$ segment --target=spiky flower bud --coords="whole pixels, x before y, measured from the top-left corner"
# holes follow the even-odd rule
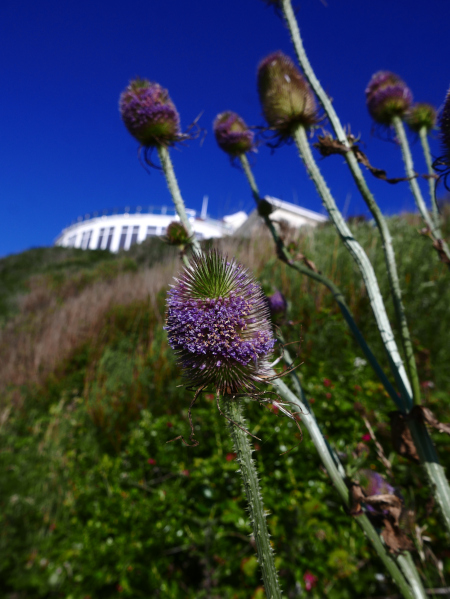
[[[222,393],[233,393],[254,388],[254,384],[269,372],[268,358],[273,349],[274,343],[266,301],[259,285],[243,267],[234,261],[230,262],[218,252],[213,250],[207,254],[194,256],[168,294],[166,327],[170,345],[175,352],[186,377],[193,386],[211,385]]]
[[[377,123],[385,125],[390,125],[394,116],[403,117],[408,110],[412,102],[412,93],[403,80],[394,73],[387,71],[379,71],[373,75],[365,91],[367,106],[370,114]]]
[[[192,237],[188,233],[186,229],[182,223],[178,221],[173,221],[168,225],[165,236],[163,237],[164,241],[170,245],[178,247],[183,249],[192,243]]]
[[[443,110],[442,110],[439,121],[440,133],[440,138],[444,154],[440,161],[449,167],[450,167],[450,89],[448,90],[446,98]]]
[[[302,125],[308,128],[317,122],[317,107],[314,95],[308,84],[291,59],[280,51],[271,54],[261,61],[258,68],[257,80],[259,97],[265,118],[270,127],[277,132],[282,139],[290,137],[297,126]]]
[[[393,494],[395,490],[384,478],[383,476],[378,473],[368,469],[363,469],[361,472],[361,478],[362,486],[367,496],[387,494]]]
[[[217,143],[221,149],[233,157],[249,152],[253,148],[254,136],[253,132],[249,129],[243,119],[234,112],[230,111],[226,111],[218,115],[214,122],[213,127]]]
[[[437,113],[434,107],[427,103],[415,103],[410,109],[406,115],[406,121],[410,129],[416,133],[418,133],[424,126],[428,132],[435,128],[437,117]]]
[[[149,80],[137,78],[131,82],[120,96],[119,107],[123,122],[130,133],[144,146],[148,147],[162,145],[169,145],[178,139],[180,132],[180,122],[178,113],[166,90],[157,83],[150,82]]]
[[[363,469],[360,473],[361,485],[367,497],[381,495],[391,495],[395,494],[395,488],[386,481],[383,476],[378,473],[368,469]],[[382,513],[386,514],[387,511],[368,504],[366,507],[367,511],[373,514]]]
[[[287,303],[286,299],[282,293],[278,289],[275,293],[267,297],[268,304],[270,313],[272,320],[276,321],[283,318],[286,314],[287,308]]]

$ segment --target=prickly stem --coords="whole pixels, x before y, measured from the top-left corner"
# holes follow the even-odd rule
[[[249,512],[256,544],[259,564],[261,568],[267,599],[281,599],[281,592],[276,571],[273,551],[271,546],[262,497],[259,486],[257,473],[254,460],[252,458],[252,450],[249,439],[249,435],[235,424],[245,427],[245,422],[242,414],[241,399],[227,396],[224,402],[224,410],[226,415],[231,421],[228,426],[232,437],[247,499]]]

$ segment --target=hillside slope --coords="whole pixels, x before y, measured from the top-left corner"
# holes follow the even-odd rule
[[[262,597],[244,498],[226,428],[211,395],[204,393],[193,413],[198,448],[166,441],[188,433],[187,410],[193,393],[184,387],[163,329],[166,288],[180,267],[176,253],[155,239],[123,255],[48,247],[0,260],[2,330],[0,334],[1,518],[0,531],[0,594],[11,599],[59,597],[72,598],[154,597],[175,598]],[[433,550],[414,555],[429,587],[445,585],[436,565],[440,559],[444,572],[450,570],[450,555],[420,469],[392,453],[388,423],[391,404],[356,346],[328,290],[289,270],[275,258],[270,240],[263,235],[251,240],[223,239],[218,246],[255,272],[267,293],[280,288],[289,301],[289,314],[282,328],[293,353],[298,352],[299,374],[325,433],[351,474],[366,469],[386,473],[360,415],[365,414],[392,464],[395,480],[390,481],[402,493],[405,503],[403,526],[415,543],[423,543],[416,529],[426,523]],[[309,596],[351,599],[396,593],[388,578],[374,576],[384,570],[354,521],[343,510],[306,434],[302,443],[294,424],[250,400],[246,408],[250,430],[263,440],[254,447],[282,584],[287,597],[298,597],[307,580],[314,581]],[[400,277],[426,402],[441,420],[449,420],[450,348],[446,333],[450,328],[448,271],[408,218],[390,220],[396,246]],[[358,272],[328,225],[289,240],[341,287],[361,329],[384,366],[384,353]],[[354,226],[376,268],[389,313],[393,317],[379,240],[371,225],[364,223]],[[443,435],[433,434],[443,464],[450,466],[449,442]]]

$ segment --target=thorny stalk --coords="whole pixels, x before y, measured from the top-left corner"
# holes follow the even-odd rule
[[[397,139],[400,145],[406,173],[409,178],[409,185],[417,206],[433,240],[433,244],[440,254],[442,253],[450,269],[450,250],[447,244],[443,239],[439,226],[431,217],[427,208],[418,184],[411,153],[404,126],[402,120],[397,116],[393,116],[392,123],[395,130]]]
[[[189,236],[192,237],[192,246],[194,250],[194,253],[201,253],[201,250],[199,242],[195,235],[187,215],[184,202],[180,191],[173,167],[168,148],[162,145],[158,145],[157,148],[160,161],[174,205],[181,222],[184,226]]]
[[[270,543],[270,536],[267,528],[266,515],[259,485],[257,473],[254,462],[248,434],[243,429],[245,423],[242,413],[241,398],[226,396],[224,403],[224,411],[229,421],[229,428],[236,452],[236,458],[239,464],[245,492],[257,550],[258,560],[262,573],[266,595],[268,599],[281,599],[281,592],[275,565],[273,550]]]
[[[402,345],[406,360],[406,366],[411,383],[414,402],[420,404],[420,386],[411,338],[402,300],[395,256],[390,231],[378,205],[366,182],[365,178],[355,155],[351,150],[351,145],[331,101],[314,73],[305,51],[296,18],[292,7],[291,0],[282,0],[281,3],[284,17],[289,29],[296,54],[300,65],[308,82],[318,98],[328,118],[338,140],[348,150],[344,156],[358,189],[372,214],[380,233],[394,306],[398,322]]]

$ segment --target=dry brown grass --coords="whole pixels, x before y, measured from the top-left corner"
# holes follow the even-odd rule
[[[98,280],[85,286],[81,285],[76,275],[69,277],[65,283],[56,290],[45,277],[40,276],[29,280],[30,292],[23,297],[20,303],[20,313],[0,331],[0,393],[11,386],[15,387],[26,384],[41,384],[60,362],[68,358],[83,343],[100,334],[108,311],[118,305],[128,305],[134,302],[149,301],[150,305],[156,307],[156,294],[167,286],[180,267],[178,258],[166,260],[163,264],[131,273],[123,272],[112,278]],[[236,259],[256,274],[260,273],[270,260],[275,261],[273,241],[266,229],[260,229],[253,239],[224,238],[216,241],[215,246],[227,255]],[[297,230],[292,236],[297,238],[302,250],[309,255],[315,252],[315,240],[313,231],[305,230],[299,234]],[[325,287],[314,285],[314,296],[319,306],[327,292]],[[311,281],[305,276],[299,283],[299,292],[306,294],[311,293]],[[278,271],[283,288],[289,285],[285,267],[281,266]],[[331,264],[335,265],[336,259],[331,256]],[[339,245],[336,240],[335,252]],[[286,232],[288,242],[290,237]]]
[[[57,364],[69,357],[80,345],[101,332],[105,316],[115,305],[127,305],[139,301],[147,301],[155,306],[156,294],[170,283],[180,266],[176,258],[154,267],[133,273],[120,273],[115,278],[97,281],[79,290],[76,277],[69,278],[56,292],[44,276],[33,277],[29,282],[29,292],[20,299],[20,313],[0,331],[0,392],[10,386],[17,386],[25,384],[41,384]],[[221,240],[217,245],[223,252],[235,257],[257,273],[273,253],[271,242],[267,235],[267,243],[261,244],[261,235],[258,240],[238,240],[233,238]]]
[[[115,305],[126,305],[138,301],[149,301],[150,305],[154,304],[158,292],[169,283],[178,266],[174,260],[163,265],[132,273],[122,273],[112,280],[106,281],[98,281],[67,298],[62,302],[48,286],[44,278],[36,278],[30,282],[30,293],[22,298],[20,314],[0,332],[0,391],[8,386],[35,383],[41,383],[59,362],[70,356],[72,352],[84,342],[100,332],[107,312]]]

